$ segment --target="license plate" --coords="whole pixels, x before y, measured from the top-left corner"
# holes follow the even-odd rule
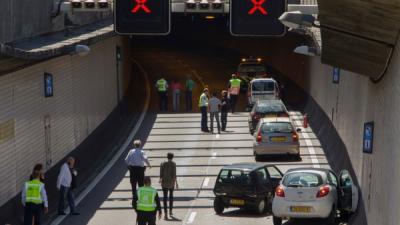
[[[245,201],[244,200],[236,199],[231,199],[230,202],[231,205],[236,205],[241,206],[245,204]]]
[[[287,138],[286,140],[286,137],[271,137],[271,141],[276,142],[286,142]]]
[[[291,212],[306,213],[310,213],[311,211],[311,207],[305,206],[291,206],[290,208]]]

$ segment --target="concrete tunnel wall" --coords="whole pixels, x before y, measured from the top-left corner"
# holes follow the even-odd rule
[[[400,102],[400,47],[398,44],[386,74],[380,83],[374,84],[365,76],[341,70],[340,84],[332,84],[332,67],[320,64],[320,57],[310,57],[307,91],[318,104],[329,118],[346,146],[348,154],[362,190],[362,196],[369,225],[398,225],[400,220],[397,206],[400,201],[400,193],[397,189],[400,185],[400,176],[397,172],[400,161],[400,152],[397,148],[400,144],[400,122],[399,118],[400,112],[400,106],[396,103]],[[364,122],[374,121],[375,125],[373,154],[366,154],[362,153],[363,131]],[[365,224],[365,222],[359,222],[356,224]]]

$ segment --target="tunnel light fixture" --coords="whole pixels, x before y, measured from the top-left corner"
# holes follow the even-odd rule
[[[204,19],[211,20],[215,19],[215,16],[209,15],[204,17],[206,18]]]
[[[94,0],[86,0],[84,3],[84,8],[87,9],[94,9],[96,5]]]
[[[317,26],[315,23],[315,17],[311,15],[307,14],[304,14],[299,11],[293,11],[291,12],[286,12],[282,14],[279,18],[279,19],[283,25],[284,24],[287,27],[295,29],[308,27]]]
[[[185,4],[187,9],[192,9],[192,10],[196,8],[196,2],[193,0],[187,0]]]
[[[83,5],[81,0],[73,0],[69,3],[71,3],[71,7],[74,9],[78,9],[82,8]]]
[[[221,0],[214,0],[216,1],[212,2],[212,8],[215,9],[221,9],[222,8],[222,4]]]
[[[109,4],[108,0],[99,0],[97,3],[97,7],[100,9],[107,9],[109,8]]]
[[[260,62],[263,60],[261,58],[257,58],[257,61]]]
[[[201,7],[199,8],[205,10],[210,8],[210,3],[206,0],[202,0],[199,5]]]
[[[241,60],[242,62],[246,62],[248,60],[246,58],[242,58]]]
[[[296,47],[294,50],[295,53],[309,56],[315,56],[319,54],[319,53],[317,49],[317,48],[306,46],[308,45],[303,45]]]

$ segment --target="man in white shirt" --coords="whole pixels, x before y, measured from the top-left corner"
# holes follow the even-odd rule
[[[135,140],[134,143],[134,149],[131,149],[127,155],[125,159],[125,163],[126,163],[130,172],[130,181],[132,188],[132,194],[133,198],[137,194],[136,190],[136,186],[142,187],[144,184],[144,178],[145,168],[146,170],[145,164],[151,168],[151,166],[147,156],[144,151],[140,148],[141,146],[141,141],[139,140]]]
[[[80,214],[75,211],[75,202],[73,193],[71,189],[71,185],[73,177],[72,170],[74,168],[75,160],[73,157],[68,157],[66,163],[64,163],[61,167],[59,175],[57,181],[57,188],[59,189],[60,193],[58,210],[58,214],[61,215],[67,215],[64,211],[65,205],[65,198],[67,197],[68,202],[70,209],[70,215],[78,215]]]

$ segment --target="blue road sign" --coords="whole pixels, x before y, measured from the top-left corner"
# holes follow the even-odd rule
[[[335,84],[339,83],[340,79],[340,68],[338,68],[334,67],[333,70],[332,77],[333,83],[337,83]]]
[[[45,97],[52,97],[54,93],[52,92],[54,91],[53,86],[53,75],[48,73],[44,73],[44,91]]]
[[[363,141],[363,152],[371,154],[373,151],[373,146],[374,128],[374,123],[373,121],[371,122],[364,123]]]

